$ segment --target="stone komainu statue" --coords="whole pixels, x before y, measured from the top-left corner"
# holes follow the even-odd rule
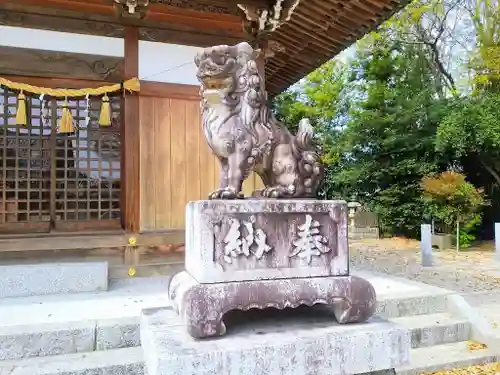
[[[219,188],[209,195],[209,199],[231,199],[243,197],[241,191],[243,182],[253,170],[260,176],[265,186],[260,195],[270,198],[294,198],[314,196],[323,178],[324,168],[313,142],[313,129],[308,119],[300,120],[298,134],[294,137],[284,125],[276,120],[267,105],[267,94],[263,86],[263,77],[259,74],[256,59],[258,54],[248,43],[244,42],[234,46],[221,45],[205,49],[196,56],[197,76],[201,84],[203,128],[208,144],[220,162],[221,179]]]

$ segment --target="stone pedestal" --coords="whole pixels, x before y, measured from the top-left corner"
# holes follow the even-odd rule
[[[347,207],[345,201],[286,200],[246,199],[248,200],[218,200],[189,202],[186,208],[186,271],[201,283],[211,283],[286,278],[333,276],[348,276]]]
[[[210,374],[227,375],[327,375],[362,374],[401,367],[409,364],[410,335],[408,330],[395,324],[374,318],[368,323],[349,325],[340,325],[319,312],[312,315],[310,309],[297,316],[290,316],[286,311],[274,317],[260,317],[256,319],[243,319],[252,323],[235,325],[230,334],[219,340],[195,340],[186,331],[182,321],[171,309],[155,309],[143,311],[141,323],[141,342],[144,349],[145,366],[149,375],[206,375]]]
[[[190,202],[186,210],[186,271],[175,276],[170,284],[169,291],[173,305],[183,320],[190,335],[199,338],[223,335],[226,329],[221,319],[229,310],[274,307],[280,309],[302,305],[327,304],[339,323],[365,322],[374,313],[376,301],[375,291],[367,280],[349,276],[349,262],[347,236],[347,203],[342,201],[248,199],[244,200],[218,200]]]

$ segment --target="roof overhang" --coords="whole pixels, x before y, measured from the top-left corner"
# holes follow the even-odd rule
[[[274,0],[150,0],[144,9],[138,8],[137,14],[130,14],[114,0],[18,0],[12,1],[0,0],[0,25],[17,26],[123,38],[125,25],[139,26],[141,40],[199,46],[207,46],[219,44],[233,44],[249,39],[242,26],[242,12],[237,3],[259,7],[272,5]],[[265,36],[267,40],[280,47],[266,61],[266,86],[271,95],[277,93],[288,87],[322,64],[330,59],[385,20],[408,1],[404,0],[303,0],[298,3],[289,20]]]

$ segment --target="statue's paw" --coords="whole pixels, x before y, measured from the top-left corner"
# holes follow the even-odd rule
[[[208,197],[210,200],[215,199],[219,199],[223,190],[224,189],[218,189],[214,191],[215,192],[210,193]]]
[[[269,187],[265,188],[262,192],[262,196],[263,196],[267,198],[279,198],[283,197],[287,195],[285,190],[284,187],[280,186],[276,186],[274,187]]]
[[[209,199],[236,199],[243,198],[243,194],[235,189],[231,187],[226,187],[228,188],[218,189],[209,195]]]

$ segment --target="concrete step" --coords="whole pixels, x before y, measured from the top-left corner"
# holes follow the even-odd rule
[[[133,348],[118,349],[88,353],[76,353],[52,356],[12,360],[4,361],[0,362],[0,375],[82,375],[86,374],[127,375],[144,375],[143,354],[141,347]]]
[[[60,323],[52,323],[6,327],[0,327],[0,360],[8,360],[35,357],[40,357],[76,353],[81,353],[120,348],[135,347],[140,345],[139,322],[139,317],[126,318],[128,317],[114,319],[94,321],[71,321]]]
[[[87,352],[140,346],[139,321],[142,308],[162,307],[169,304],[166,283],[169,279],[159,278],[143,280],[136,279],[131,282],[124,280],[111,283],[108,291],[104,292],[75,294],[70,297],[59,295],[0,299],[0,360],[9,360]]]
[[[65,263],[46,263],[22,265],[0,265],[0,298],[19,297],[59,294],[68,294],[72,293],[105,291],[108,287],[108,262],[67,262]]]
[[[406,316],[421,315],[437,313],[442,313],[447,311],[447,296],[454,292],[445,289],[412,281],[405,279],[388,275],[374,273],[364,270],[357,269],[353,266],[352,274],[365,278],[370,281],[376,290],[377,298],[377,314],[386,319]]]
[[[470,351],[467,346],[467,341],[413,349],[410,354],[410,365],[396,369],[396,375],[416,375],[429,372],[433,372],[449,370],[456,368],[464,368],[469,366],[489,363],[499,361],[500,357],[497,350],[485,349]]]
[[[443,344],[452,343],[469,340],[471,331],[471,325],[466,319],[453,316],[447,313],[432,314],[402,317],[390,319],[390,321],[403,326],[411,331],[411,348],[420,348]]]
[[[436,295],[428,295],[404,297],[400,295],[387,297],[383,296],[377,298],[377,314],[386,319],[410,316],[416,316],[437,313],[443,313],[447,311],[447,294],[438,294]]]

